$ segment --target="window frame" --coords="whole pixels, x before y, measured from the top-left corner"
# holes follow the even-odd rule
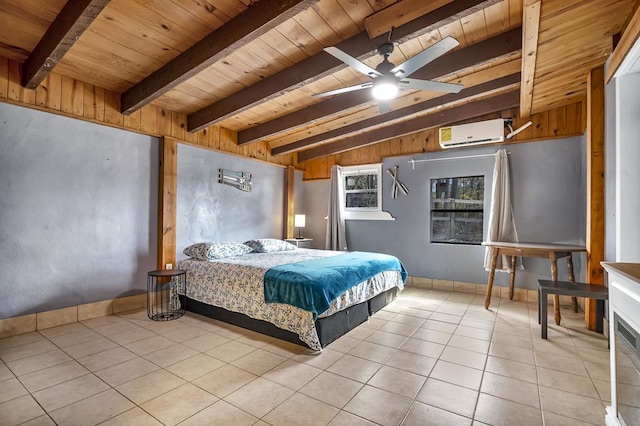
[[[395,220],[388,212],[383,211],[382,180],[382,163],[375,163],[373,164],[367,164],[352,166],[342,166],[339,173],[340,186],[341,206],[346,220]],[[364,174],[375,174],[377,177],[377,207],[346,207],[346,196],[349,191],[345,189],[345,177],[352,175],[361,175]]]
[[[472,175],[470,176],[462,176],[444,177],[430,178],[429,187],[429,201],[430,221],[429,225],[430,237],[430,244],[436,244],[461,245],[470,246],[476,246],[481,245],[484,238],[485,225],[485,193],[486,175]],[[483,208],[469,209],[443,208],[433,208],[433,181],[456,179],[471,179],[474,178],[481,178],[483,183],[482,188],[482,198],[477,200],[482,207]],[[455,213],[482,213],[482,234],[478,242],[464,241],[438,241],[434,240],[434,212],[453,213],[454,215],[449,219],[455,221]]]

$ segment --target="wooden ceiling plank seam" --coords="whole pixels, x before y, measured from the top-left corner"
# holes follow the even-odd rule
[[[509,28],[511,29],[515,27],[519,27],[522,26],[522,20],[523,16],[522,7],[522,0],[507,0],[509,5]]]
[[[456,49],[458,50],[466,47],[469,45],[466,41],[463,30],[461,21],[459,20],[443,26],[438,29],[440,35],[442,39],[447,38],[445,37],[450,36],[454,38],[460,43]]]
[[[471,45],[488,38],[487,26],[485,16],[484,10],[480,10],[461,19],[462,26],[467,44]]]
[[[640,36],[640,7],[635,10],[635,11],[625,30],[622,34],[620,41],[613,52],[611,58],[607,71],[605,83],[609,83],[611,79],[616,73],[633,47]]]
[[[545,111],[555,108],[577,104],[586,101],[586,94],[584,95],[578,95],[573,97],[567,98],[563,98],[557,101],[547,103],[537,109],[532,109],[532,114],[536,114]],[[569,113],[566,114],[569,116]]]
[[[266,33],[263,37],[265,43],[267,43],[276,51],[281,55],[286,57],[295,62],[298,62],[307,58],[308,56],[304,51],[296,46],[296,44],[291,41],[280,32],[276,28]]]
[[[504,0],[496,4],[485,9],[484,12],[487,29],[487,33],[489,37],[502,33],[510,29],[509,14],[509,5],[508,0]]]
[[[231,19],[224,14],[221,18],[219,10],[210,4],[190,1],[178,1],[173,3],[175,3],[181,7],[194,19],[195,19],[209,27],[217,28],[223,25]],[[199,8],[203,9],[207,13],[203,13]]]
[[[56,17],[67,2],[64,0],[48,1],[50,0],[38,1],[32,1],[8,2],[5,1],[0,4],[0,11],[6,11],[13,15],[20,16],[26,18],[32,22],[37,24],[41,29],[43,34]]]
[[[342,6],[335,0],[328,1],[326,0],[322,2],[322,7],[316,4],[313,8],[316,12],[332,29],[341,39],[346,39],[361,31],[360,30],[357,25],[346,12]]]
[[[608,29],[612,35],[619,32],[622,24],[616,20],[609,20],[615,11],[604,8],[596,12],[591,11],[591,7],[583,11],[583,15],[572,18],[568,26],[564,21],[568,17],[560,16],[552,20],[541,20],[539,31],[539,39],[541,44],[563,36],[568,37],[577,37],[576,32],[580,31],[590,38],[600,38],[599,35],[602,31],[603,27]],[[610,22],[606,27],[601,23]],[[619,10],[617,13],[626,15]]]
[[[374,38],[389,32],[391,28],[399,26],[428,13],[451,2],[453,0],[434,0],[426,2],[423,0],[403,0],[395,3],[365,18],[363,22],[366,30],[370,38]]]
[[[308,58],[312,56],[322,49],[322,45],[301,25],[295,20],[290,20],[283,23],[274,30],[276,30],[307,55]]]
[[[306,28],[314,29],[311,34],[320,46],[332,45],[340,41],[340,37],[333,29],[317,12],[314,8],[310,8],[295,16],[293,19],[299,22],[300,25]]]
[[[520,99],[520,117],[527,117],[531,115],[531,111],[533,99],[534,80],[536,69],[536,62],[538,43],[538,30],[540,22],[540,16],[541,2],[537,1],[523,7],[523,36],[522,59],[522,81]]]
[[[433,114],[425,116],[393,126],[366,133],[337,142],[323,145],[303,151],[298,152],[298,161],[302,162],[316,158],[374,144],[420,131],[453,123],[458,121],[472,118],[517,106],[519,101],[518,91],[513,91],[448,109],[440,110]]]
[[[510,31],[461,50],[451,52],[437,59],[424,68],[414,73],[413,77],[421,79],[434,79],[452,72],[491,60],[519,49],[521,45],[521,30],[517,28]],[[308,107],[251,128],[239,132],[238,141],[240,145],[254,142],[263,138],[277,134],[305,123],[312,123],[325,116],[371,101],[370,95],[365,91],[351,93],[347,98],[338,96],[331,99]]]
[[[160,95],[165,93],[251,41],[312,5],[319,0],[262,0],[234,18],[223,26],[217,29],[144,79],[121,95],[121,110],[123,114],[129,114],[154,100]]]
[[[358,27],[359,31],[363,31],[365,30],[363,22],[366,17],[371,15],[375,13],[382,8],[378,6],[373,6],[367,2],[361,2],[350,0],[337,0],[338,4],[343,8],[345,12]]]
[[[425,49],[441,40],[442,38],[440,33],[438,29],[435,29],[423,35],[416,38],[420,43],[422,49]]]
[[[175,2],[162,0],[149,0],[141,3],[140,6],[149,13],[155,13],[162,16],[165,21],[165,25],[175,28],[182,28],[187,31],[193,44],[204,37],[217,27],[213,28],[208,24],[195,17],[183,7]],[[189,22],[188,26],[183,25]]]
[[[109,0],[69,0],[47,30],[23,65],[22,84],[26,89],[35,89],[54,68],[57,64],[109,2]]]
[[[138,37],[153,37],[181,52],[185,50],[197,42],[198,38],[191,33],[186,25],[175,25],[170,22],[168,17],[163,16],[152,9],[147,9],[140,1],[113,1],[105,11],[105,18],[109,21],[114,18],[138,31]]]
[[[370,128],[387,123],[394,125],[394,120],[403,119],[412,115],[460,100],[474,97],[510,85],[516,84],[520,82],[520,72],[514,74],[464,89],[457,93],[453,93],[441,96],[410,106],[392,111],[388,113],[368,118],[368,119],[301,140],[297,142],[277,148],[271,150],[271,154],[275,156],[309,148],[313,146],[318,145],[330,139],[343,138],[357,132],[368,131]]]
[[[88,29],[85,34],[82,41],[87,40],[87,35],[90,33],[102,38],[103,42],[108,41],[118,46],[114,50],[118,50],[119,46],[124,46],[137,52],[141,55],[152,58],[156,61],[163,63],[181,53],[173,47],[166,44],[154,37],[139,37],[139,33],[137,33],[119,20],[114,18],[111,13],[110,19],[103,19],[99,16]]]
[[[281,72],[266,78],[246,89],[236,93],[199,111],[189,115],[189,131],[196,131],[201,128],[214,124],[245,110],[256,104],[280,95],[284,92],[294,90],[345,67],[343,63],[325,52],[321,51],[313,56]],[[456,1],[408,23],[394,30],[395,42],[400,43],[425,33],[495,3],[498,0],[456,0]],[[364,31],[337,44],[338,48],[350,55],[361,60],[372,57],[378,45],[386,41],[384,36],[371,40]]]

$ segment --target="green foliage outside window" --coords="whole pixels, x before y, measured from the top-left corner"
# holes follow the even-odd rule
[[[474,176],[470,177],[442,178],[431,180],[431,242],[440,243],[467,244],[480,244],[483,239],[484,184],[484,176]]]

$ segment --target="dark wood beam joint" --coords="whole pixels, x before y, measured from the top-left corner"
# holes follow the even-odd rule
[[[26,89],[34,89],[43,81],[89,26],[107,5],[110,0],[69,0],[47,30],[23,65],[22,84]]]
[[[441,110],[432,114],[373,131],[359,134],[337,142],[322,145],[298,153],[298,161],[302,162],[374,144],[431,128],[438,127],[515,107],[519,105],[519,91],[515,90],[492,97],[452,108]]]
[[[508,32],[448,54],[437,59],[422,69],[415,72],[411,77],[418,79],[436,79],[461,70],[495,60],[520,50],[522,45],[522,29],[518,27]],[[328,115],[332,115],[371,101],[372,99],[369,91],[365,90],[342,96],[337,96],[256,126],[238,132],[238,146],[246,145],[260,140],[264,138],[275,136],[288,130],[299,126],[312,124]]]
[[[211,65],[219,61],[282,23],[315,4],[319,0],[263,0],[253,5],[221,27],[217,29],[121,95],[121,113],[130,114],[196,75]]]
[[[289,68],[264,79],[221,100],[189,115],[187,126],[188,132],[195,132],[244,111],[258,104],[275,98],[285,93],[299,88],[345,67],[343,63],[322,51],[317,54],[300,62]],[[410,39],[427,33],[497,3],[499,0],[457,0],[394,29],[394,42],[402,43]],[[369,39],[368,34],[364,31],[335,45],[340,49],[352,56],[364,60],[376,54],[376,48],[382,43],[387,41],[387,35],[382,35],[373,39]]]

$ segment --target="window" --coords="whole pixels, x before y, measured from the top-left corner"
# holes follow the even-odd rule
[[[470,244],[481,244],[483,237],[484,184],[484,176],[474,176],[470,177],[442,178],[431,180],[431,243]]]
[[[344,167],[342,173],[344,188],[345,211],[375,211],[381,209],[381,194],[379,190],[380,176],[381,165],[368,165],[355,168],[349,167]]]
[[[349,166],[343,167],[340,173],[345,219],[354,220],[393,220],[393,218],[389,213],[382,211],[382,164],[368,164],[370,165]]]

